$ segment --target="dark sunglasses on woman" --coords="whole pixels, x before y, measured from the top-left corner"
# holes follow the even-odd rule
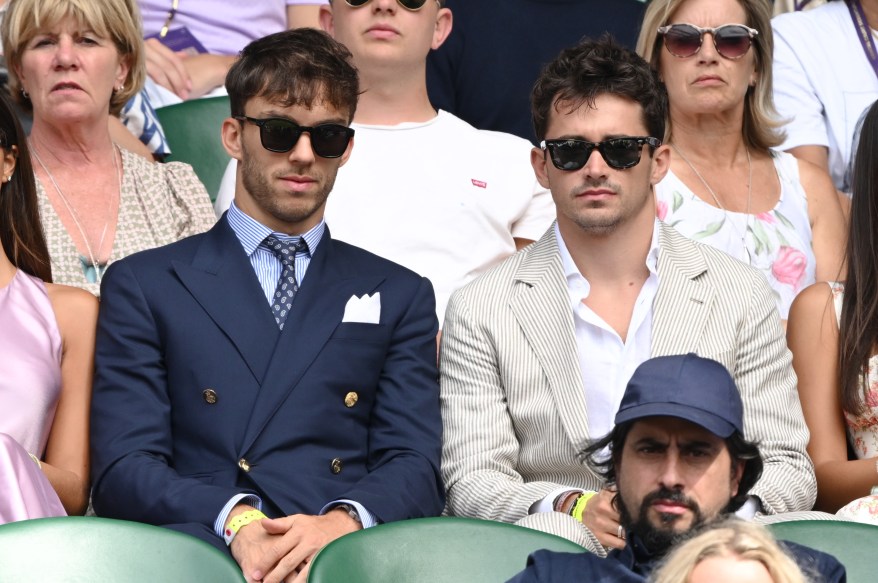
[[[661,140],[653,137],[623,137],[605,140],[601,142],[592,142],[576,139],[567,139],[545,140],[540,144],[541,149],[548,151],[553,164],[557,169],[565,171],[575,171],[584,167],[594,150],[598,150],[607,164],[614,169],[626,169],[637,165],[641,159],[642,146],[645,144],[655,148],[661,145]]]
[[[309,134],[312,150],[318,156],[325,158],[340,158],[346,150],[350,141],[354,137],[355,130],[349,127],[332,123],[322,124],[314,127],[302,126],[283,118],[272,118],[260,119],[243,116],[235,116],[236,120],[249,122],[260,127],[260,138],[262,146],[269,151],[279,153],[284,153],[291,150],[305,131]]]
[[[669,52],[676,57],[683,58],[689,57],[698,53],[702,45],[704,33],[711,33],[716,50],[723,57],[729,59],[739,59],[747,53],[752,43],[752,38],[759,34],[756,30],[740,24],[727,24],[714,28],[704,28],[685,23],[681,23],[658,27],[657,32],[664,37],[664,43]]]
[[[407,10],[412,11],[418,11],[430,0],[397,0],[398,4]],[[352,7],[360,7],[367,4],[372,0],[344,0],[346,4]],[[441,9],[441,4],[439,0],[435,0],[440,7]]]

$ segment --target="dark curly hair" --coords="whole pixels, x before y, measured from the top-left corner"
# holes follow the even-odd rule
[[[572,47],[563,50],[558,57],[544,68],[534,86],[531,97],[533,123],[536,136],[540,140],[545,139],[550,114],[553,107],[556,111],[562,102],[571,112],[585,104],[592,106],[599,95],[608,94],[624,97],[641,105],[643,112],[643,121],[650,135],[663,140],[668,109],[668,100],[666,88],[649,64],[632,51],[615,43],[609,35],[604,35],[599,41],[585,40]]]
[[[244,48],[226,76],[225,85],[229,95],[232,116],[243,116],[247,101],[260,96],[284,106],[301,105],[310,108],[314,103],[323,101],[341,113],[347,113],[349,122],[353,119],[359,94],[359,78],[349,50],[324,32],[308,28],[301,28],[275,33],[254,41]]]

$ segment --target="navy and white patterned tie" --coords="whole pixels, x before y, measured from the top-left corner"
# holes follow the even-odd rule
[[[290,311],[295,296],[298,290],[298,284],[295,271],[295,257],[298,252],[307,251],[308,247],[304,240],[300,238],[287,242],[282,241],[270,234],[264,241],[265,246],[275,254],[284,266],[276,287],[271,306],[272,312],[280,329],[284,328],[284,323]]]

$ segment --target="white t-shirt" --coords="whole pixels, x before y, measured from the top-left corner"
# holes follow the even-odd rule
[[[774,35],[774,94],[775,104],[781,116],[791,120],[784,128],[788,136],[781,148],[786,149],[803,145],[819,145],[828,147],[830,173],[836,188],[849,192],[850,185],[845,178],[852,155],[852,143],[857,123],[863,113],[878,97],[878,80],[858,39],[856,29],[845,2],[838,1],[804,12],[782,14],[772,20]]]
[[[334,238],[356,245],[404,266],[430,279],[435,289],[440,326],[450,294],[516,251],[513,238],[538,239],[548,228],[556,216],[551,194],[537,183],[530,161],[531,144],[527,140],[508,134],[477,129],[449,113],[441,111],[431,121],[385,126],[353,124],[356,134],[351,158],[340,169],[326,208],[326,222]],[[216,206],[218,213],[228,207],[234,192],[234,167],[227,170]]]

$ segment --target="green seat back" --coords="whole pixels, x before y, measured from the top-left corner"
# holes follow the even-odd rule
[[[335,583],[346,582],[369,583],[503,583],[524,568],[529,553],[541,549],[568,552],[588,552],[580,546],[566,539],[531,529],[498,522],[452,517],[440,517],[408,520],[381,525],[344,536],[327,545],[312,561],[308,583]]]
[[[228,155],[222,145],[221,136],[222,121],[230,116],[229,96],[196,99],[156,109],[156,111],[172,153],[165,159],[169,161],[180,161],[190,164],[210,195],[212,200],[215,200],[223,174],[230,160]]]
[[[854,522],[827,520],[803,520],[773,523],[768,526],[777,539],[795,542],[833,555],[846,567],[848,583],[875,583],[878,579],[878,526]]]
[[[165,583],[209,581],[213,583],[243,583],[244,579],[236,563],[229,557],[207,543],[191,536],[160,527],[132,522],[93,517],[61,517],[28,520],[0,525],[0,582],[36,581],[58,583],[91,583],[101,581],[114,581],[130,583]]]

